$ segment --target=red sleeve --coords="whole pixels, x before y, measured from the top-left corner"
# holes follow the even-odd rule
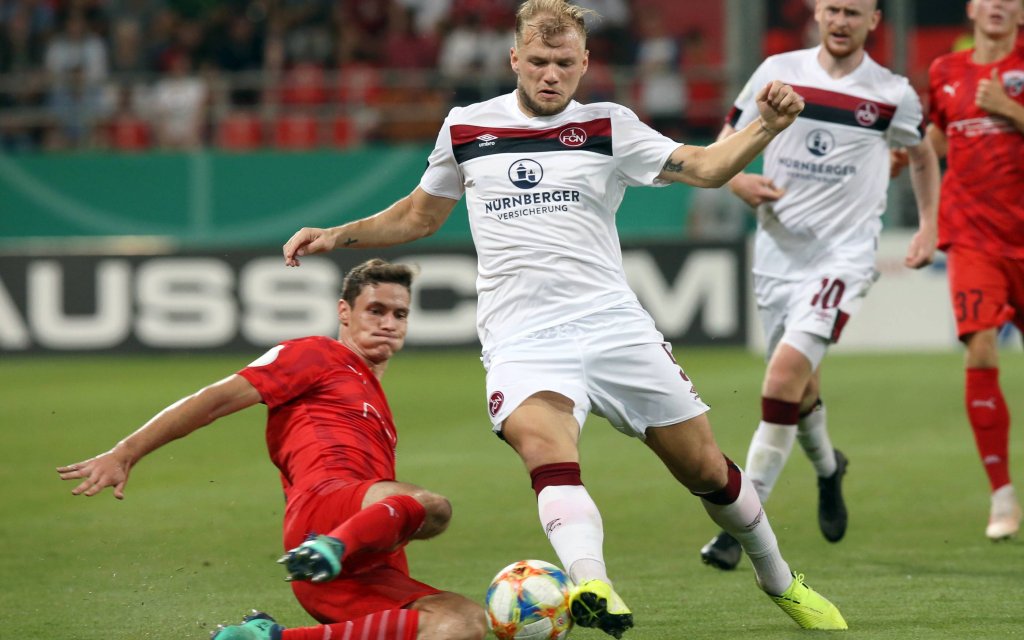
[[[929,69],[929,88],[928,92],[929,100],[929,108],[928,119],[942,131],[945,131],[947,120],[942,108],[942,102],[941,87],[944,83],[945,71],[945,57],[940,57],[932,62]]]
[[[324,371],[329,369],[328,362],[329,349],[321,348],[318,338],[303,338],[282,343],[272,348],[252,363],[238,372],[256,388],[265,404],[271,408],[285,403],[301,395],[318,383]]]

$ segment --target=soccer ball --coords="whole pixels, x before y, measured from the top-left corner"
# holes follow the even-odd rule
[[[560,640],[566,637],[572,626],[570,611],[570,593],[573,584],[563,570],[552,564],[538,560],[522,560],[509,565],[498,572],[487,590],[485,604],[491,629],[499,640]]]

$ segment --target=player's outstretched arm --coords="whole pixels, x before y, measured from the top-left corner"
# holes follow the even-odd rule
[[[919,227],[912,239],[905,258],[905,266],[917,269],[931,264],[937,245],[938,228],[937,223],[940,186],[940,172],[937,155],[926,137],[920,144],[907,148],[910,170],[911,183],[917,204],[919,223]]]
[[[72,491],[73,495],[94,496],[108,486],[113,488],[115,498],[123,500],[125,486],[132,468],[142,457],[173,440],[183,437],[219,418],[260,402],[261,398],[257,390],[244,378],[236,374],[208,386],[170,405],[110,450],[87,460],[56,468],[61,480],[82,480]]]
[[[760,117],[735,134],[720,139],[708,147],[702,147],[685,145],[675,149],[658,177],[663,180],[682,182],[695,186],[714,188],[720,187],[733,178],[755,158],[777,134],[792,124],[804,107],[804,100],[790,86],[775,80],[761,89],[756,97]]]
[[[411,194],[397,201],[386,209],[371,216],[332,228],[302,228],[291,237],[282,248],[286,266],[299,266],[301,257],[329,251],[339,248],[368,248],[383,247],[406,243],[435,233],[447,219],[457,202],[451,199],[432,195],[417,187]]]
[[[784,195],[785,190],[777,187],[771,178],[758,174],[740,172],[728,182],[729,190],[750,207],[755,208],[764,203],[776,201]],[[736,129],[727,123],[720,132],[716,140],[722,140],[736,133]]]

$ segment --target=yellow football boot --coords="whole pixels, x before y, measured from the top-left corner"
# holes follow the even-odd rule
[[[805,584],[803,574],[794,575],[794,580],[786,591],[779,596],[770,596],[774,602],[802,628],[807,629],[832,630],[843,630],[848,629],[848,625],[839,611],[832,603]]]
[[[586,627],[598,628],[617,639],[621,638],[624,632],[633,627],[633,616],[629,609],[608,583],[598,579],[592,579],[583,582],[572,589],[570,600],[570,611],[575,624]]]

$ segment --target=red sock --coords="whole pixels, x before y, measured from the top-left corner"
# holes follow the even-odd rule
[[[287,629],[282,632],[282,640],[363,640],[369,638],[375,640],[415,640],[418,629],[418,611],[411,609],[391,609],[377,612],[351,621],[311,627]]]
[[[354,515],[342,524],[327,534],[342,541],[346,547],[343,559],[363,551],[389,551],[409,540],[425,521],[426,511],[418,501],[408,495],[393,495],[368,506]]]
[[[573,462],[553,463],[537,467],[530,474],[533,488],[538,496],[543,489],[549,486],[573,486],[582,485],[580,464]]]
[[[1008,453],[1008,447],[1010,420],[1009,412],[998,382],[999,368],[968,368],[966,372],[966,407],[968,416],[974,435],[978,451],[993,491],[1010,483]]]
[[[713,504],[723,506],[733,504],[739,496],[742,483],[742,474],[739,469],[731,459],[723,455],[727,465],[727,482],[726,486],[719,490],[703,494],[693,494]]]

